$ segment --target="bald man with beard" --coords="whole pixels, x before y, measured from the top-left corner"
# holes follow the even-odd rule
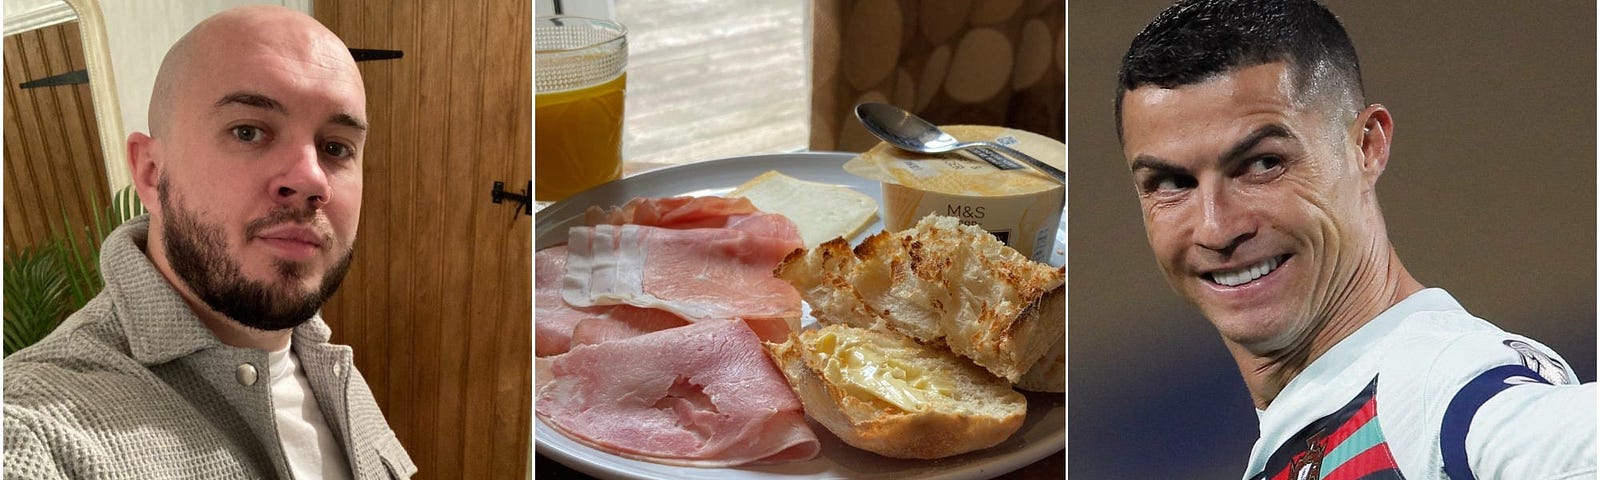
[[[364,84],[349,51],[338,37],[304,13],[279,7],[235,8],[206,19],[174,44],[161,65],[150,102],[149,134],[133,133],[127,141],[133,183],[150,214],[124,223],[105,240],[99,263],[106,288],[44,340],[7,358],[4,371],[5,477],[11,478],[408,478],[416,469],[388,426],[361,374],[354,368],[350,347],[329,344],[330,330],[317,313],[348,270],[359,219],[362,190],[362,156],[367,130]]]

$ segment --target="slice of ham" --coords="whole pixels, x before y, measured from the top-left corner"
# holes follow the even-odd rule
[[[563,282],[566,276],[567,246],[558,246],[539,251],[537,255],[535,288],[537,313],[535,354],[542,357],[566,352],[572,345],[596,343],[683,325],[690,321],[727,318],[743,318],[764,340],[783,341],[788,333],[798,328],[798,309],[758,310],[747,314],[728,316],[728,309],[717,311],[700,310],[685,318],[686,310],[661,309],[658,302],[589,301],[574,305],[563,300]],[[802,247],[798,228],[784,216],[760,213],[745,198],[729,199],[717,197],[673,197],[657,199],[636,199],[623,206],[603,210],[597,207],[589,208],[587,221],[593,225],[634,224],[676,229],[728,229],[759,237],[749,241],[764,247],[754,251],[763,252],[763,258],[752,259],[760,265],[764,276],[770,276],[770,271],[783,255],[768,255],[776,251],[791,251]],[[782,298],[783,303],[798,306],[798,301]]]
[[[821,445],[804,418],[802,406],[762,348],[761,341],[741,322],[727,320],[702,322],[625,339],[575,347],[567,353],[540,361],[536,414],[551,427],[588,446],[625,457],[664,464],[703,467],[718,467],[808,460],[818,455]]]
[[[795,223],[786,217],[776,214],[756,214],[729,217],[723,228],[735,230],[767,238],[776,242],[774,248],[790,252],[803,248],[803,240]]]
[[[737,223],[740,228],[706,228],[679,230],[628,224],[570,228],[566,269],[561,298],[572,307],[585,308],[608,305],[627,305],[664,310],[694,322],[734,318],[746,320],[763,340],[780,342],[799,327],[800,295],[790,284],[773,276],[772,271],[783,258],[798,246],[799,237],[785,238],[765,234],[790,223],[779,215],[776,219],[748,218]]]
[[[622,206],[609,208],[591,207],[586,211],[586,223],[591,226],[605,224],[619,225],[624,224],[644,225],[678,229],[720,227],[726,226],[729,217],[761,213],[747,198],[699,197],[685,197],[635,198]]]
[[[575,307],[563,301],[561,290],[566,271],[567,246],[556,246],[536,252],[535,267],[535,356],[542,357],[564,353],[574,344],[591,344],[611,339],[624,338],[654,331],[685,325],[689,322],[667,311],[626,305],[615,305],[588,307]]]
[[[611,306],[606,315],[595,316],[581,320],[573,328],[571,338],[571,346],[601,343],[607,341],[628,338],[666,329],[683,326],[689,323],[680,317],[661,310],[640,308],[624,305]]]
[[[747,198],[699,197],[669,197],[665,198],[637,198],[620,207],[605,209],[590,207],[585,214],[587,226],[630,224],[675,229],[716,228],[728,228],[785,241],[794,240],[791,250],[803,247],[803,240],[796,225],[785,216],[759,212]]]

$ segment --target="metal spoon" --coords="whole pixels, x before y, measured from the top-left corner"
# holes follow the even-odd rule
[[[972,148],[989,148],[1023,161],[1036,170],[1049,175],[1059,183],[1065,183],[1064,171],[1007,146],[987,141],[961,142],[922,118],[889,104],[869,102],[858,104],[855,109],[856,115],[870,133],[888,143],[901,149],[921,153],[942,153]]]

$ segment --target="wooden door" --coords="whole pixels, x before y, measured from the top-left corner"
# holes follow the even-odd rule
[[[314,2],[314,15],[353,48],[401,50],[403,58],[360,63],[368,95],[370,131],[364,160],[365,190],[354,264],[343,286],[323,310],[337,343],[349,344],[389,423],[420,469],[419,478],[521,478],[526,475],[531,407],[531,217],[520,213],[519,204],[490,204],[491,183],[502,180],[511,191],[521,191],[531,179],[531,5],[528,0],[346,0]]]
[[[71,22],[5,37],[4,46],[4,147],[5,247],[16,249],[35,245],[52,237],[60,239],[66,235],[64,227],[81,228],[110,202],[97,125],[90,91],[87,83],[21,88],[22,83],[86,69],[77,23]]]

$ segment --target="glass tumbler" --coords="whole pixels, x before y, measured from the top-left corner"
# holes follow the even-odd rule
[[[535,22],[536,131],[535,136],[535,201],[556,201],[595,186],[620,178],[622,174],[622,140],[627,54],[626,28],[616,22],[573,16],[538,17]]]

